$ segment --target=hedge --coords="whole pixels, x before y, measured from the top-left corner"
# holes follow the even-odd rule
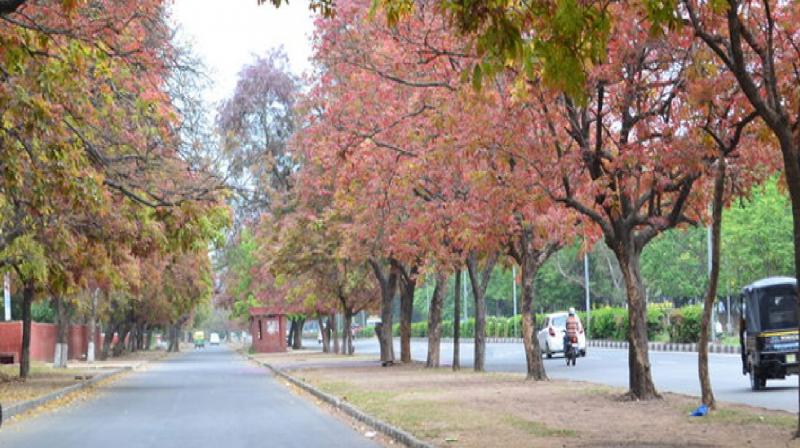
[[[647,314],[648,337],[652,340],[657,334],[667,331],[672,342],[696,342],[699,337],[700,320],[702,316],[702,307],[698,304],[675,309],[669,307],[652,305],[648,307]],[[620,307],[604,307],[592,310],[588,336],[593,339],[627,340],[628,327],[628,310]],[[522,326],[522,315],[518,315],[511,317],[487,316],[486,327],[486,337],[521,338]],[[461,321],[461,337],[465,339],[474,337],[474,318]],[[412,337],[427,337],[427,321],[411,324]],[[442,324],[442,337],[453,338],[453,320],[444,320]],[[358,333],[358,337],[374,337],[374,327],[365,327]],[[542,330],[545,315],[539,313],[536,317],[536,330]],[[578,311],[578,316],[585,325],[587,321],[586,313]],[[399,323],[394,323],[393,334],[399,337]]]
[[[692,305],[672,310],[669,316],[670,320],[670,324],[668,330],[671,341],[681,343],[688,343],[697,342],[699,338],[702,315],[702,305]]]

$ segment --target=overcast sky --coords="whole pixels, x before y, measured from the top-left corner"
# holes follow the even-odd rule
[[[306,1],[294,0],[278,9],[269,4],[257,6],[257,0],[176,0],[173,7],[173,19],[181,30],[184,37],[194,43],[194,50],[205,62],[216,87],[205,95],[209,101],[215,102],[230,96],[235,86],[238,73],[242,66],[252,61],[254,54],[264,54],[269,48],[284,45],[293,70],[297,75],[310,68],[308,60],[311,51],[310,38],[314,25]]]

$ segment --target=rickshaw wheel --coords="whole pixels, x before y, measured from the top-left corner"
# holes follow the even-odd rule
[[[761,390],[766,387],[766,378],[759,374],[758,370],[755,368],[751,368],[750,373],[751,390],[756,391]]]

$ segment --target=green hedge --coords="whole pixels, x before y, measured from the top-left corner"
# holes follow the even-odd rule
[[[627,340],[628,325],[628,310],[620,307],[605,307],[592,310],[591,319],[589,326],[589,338],[596,339]],[[647,314],[648,337],[651,338],[665,329],[665,310],[658,308],[648,308]],[[586,312],[579,312],[578,314],[582,322],[586,322]]]
[[[670,314],[670,323],[668,330],[670,336],[670,340],[674,342],[685,343],[697,342],[699,338],[702,315],[702,305],[692,305],[681,308],[672,310]]]
[[[655,306],[648,307],[647,315],[648,337],[652,340],[657,334],[667,331],[674,342],[696,342],[698,338],[702,309],[698,304],[677,309]],[[620,307],[604,307],[592,310],[588,337],[595,339],[626,340],[628,328],[628,310]],[[486,337],[521,337],[522,327],[522,315],[510,317],[487,316]],[[474,338],[474,317],[461,322],[461,338]],[[411,329],[412,337],[427,337],[427,321],[412,323]],[[444,320],[442,324],[442,337],[453,337],[453,320]],[[543,329],[544,315],[536,315],[536,331]],[[365,337],[374,337],[374,329],[369,327],[362,330],[359,335]],[[578,316],[585,325],[587,321],[586,313],[578,311]],[[393,334],[399,337],[399,323],[394,323]],[[668,325],[667,315],[672,325]]]

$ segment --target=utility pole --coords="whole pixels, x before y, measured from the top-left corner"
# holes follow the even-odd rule
[[[517,314],[517,301],[516,278],[516,268],[512,264],[512,284],[513,306],[513,310],[514,334],[516,337],[517,331],[517,326],[515,318]]]
[[[11,321],[11,312],[10,289],[10,274],[5,272],[4,279],[4,321]]]
[[[588,254],[586,251],[584,254],[584,269],[585,303],[586,311],[587,315],[587,319],[585,331],[588,337],[591,318],[590,297],[589,269],[589,263]]]

